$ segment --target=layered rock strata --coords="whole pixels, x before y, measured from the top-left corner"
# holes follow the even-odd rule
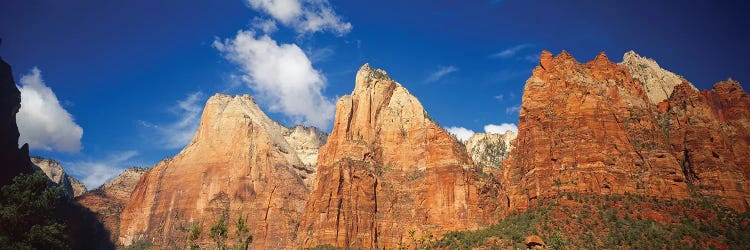
[[[382,70],[372,68],[366,64],[357,73],[353,93],[340,98],[337,103],[333,130],[327,141],[318,154],[318,174],[297,235],[300,246],[304,248],[327,244],[347,248],[390,248],[413,244],[413,240],[438,236],[447,231],[472,229],[491,224],[502,212],[507,202],[500,192],[499,183],[489,174],[483,175],[472,163],[463,145],[432,120],[417,99]]]
[[[633,52],[626,53],[622,63],[614,64],[602,53],[588,63],[579,63],[565,51],[556,56],[544,50],[537,66],[525,86],[519,121],[519,131],[516,147],[504,163],[503,182],[510,195],[511,208],[523,210],[537,198],[553,195],[560,192],[637,193],[660,197],[681,199],[690,197],[692,192],[706,193],[725,200],[734,208],[743,211],[747,209],[747,182],[748,122],[747,94],[734,82],[716,84],[715,90],[699,92],[691,84],[675,74],[661,68],[652,60],[641,57]]]

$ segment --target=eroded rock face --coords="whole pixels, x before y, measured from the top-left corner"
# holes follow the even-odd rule
[[[398,83],[389,78],[385,72],[365,65],[357,72],[355,89],[351,94],[338,99],[333,131],[318,154],[318,173],[310,199],[300,225],[297,238],[302,248],[328,244],[340,247],[371,248],[388,248],[411,243],[409,231],[413,230],[416,237],[437,236],[447,231],[471,229],[493,223],[498,214],[502,212],[506,201],[500,193],[499,183],[489,175],[480,176],[478,169],[474,167],[463,146],[433,121],[429,117],[419,101]]]
[[[142,175],[149,171],[145,168],[128,168],[115,178],[99,187],[84,194],[76,199],[78,203],[87,208],[96,214],[98,220],[103,224],[105,229],[109,232],[111,241],[114,242],[118,239],[119,233],[119,228],[120,216],[126,203],[129,201],[131,195]]]
[[[519,132],[515,150],[504,164],[505,186],[511,194],[511,206],[515,209],[525,209],[528,203],[541,196],[548,196],[559,192],[638,193],[667,197],[685,198],[689,196],[688,186],[677,160],[659,132],[659,124],[655,116],[657,112],[642,83],[631,75],[627,67],[613,63],[602,52],[593,60],[584,64],[578,62],[565,51],[556,56],[544,50],[537,66],[525,86],[519,120]]]
[[[662,121],[664,137],[669,141],[688,182],[699,193],[723,198],[728,205],[739,211],[747,211],[750,207],[750,96],[744,91],[739,83],[730,79],[716,84],[712,90],[697,91],[686,82],[678,86],[669,100],[661,104],[659,117]]]
[[[73,177],[68,175],[64,171],[60,163],[56,161],[51,159],[47,159],[39,157],[30,157],[32,165],[45,173],[51,181],[63,187],[63,191],[65,195],[72,198],[77,197],[81,195],[87,191],[85,185]]]
[[[324,142],[326,136],[314,129],[296,128],[288,129],[268,118],[249,95],[230,97],[218,94],[209,99],[204,110],[199,128],[193,140],[173,159],[161,162],[141,178],[121,216],[119,242],[126,245],[143,240],[148,240],[162,246],[184,247],[185,241],[174,242],[169,239],[187,239],[187,229],[195,224],[201,225],[204,230],[198,242],[207,247],[211,242],[207,232],[220,216],[226,216],[229,227],[229,245],[233,245],[235,232],[234,222],[241,214],[246,220],[254,240],[250,248],[261,249],[273,249],[292,248],[301,216],[311,188],[308,184],[315,174],[314,150]]]
[[[16,120],[16,115],[20,108],[21,100],[20,92],[16,86],[10,65],[0,59],[0,161],[4,165],[0,167],[0,186],[10,183],[15,176],[22,173],[31,173],[33,172],[29,156],[29,149],[28,144],[24,144],[19,150],[18,145],[19,133]]]
[[[698,92],[691,84],[678,76],[661,68],[653,61],[629,51],[619,65],[609,61],[603,53],[588,63],[579,63],[565,51],[556,56],[546,51],[541,54],[540,63],[526,83],[519,120],[519,131],[516,147],[504,164],[503,183],[510,196],[512,209],[524,209],[537,198],[551,195],[561,192],[636,193],[659,197],[683,199],[696,192],[718,197],[734,208],[744,212],[748,208],[749,136],[750,100],[738,83],[730,81],[717,84],[712,91]]]

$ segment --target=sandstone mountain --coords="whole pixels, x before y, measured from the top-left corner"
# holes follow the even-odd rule
[[[481,167],[486,168],[485,171],[500,169],[504,160],[510,153],[514,147],[512,142],[516,139],[517,133],[509,130],[503,134],[491,133],[475,133],[465,143],[467,152],[471,157],[474,163]]]
[[[415,239],[438,236],[447,231],[478,228],[493,223],[503,211],[507,202],[500,192],[499,183],[490,175],[484,175],[473,166],[464,146],[431,119],[418,100],[401,85],[390,78],[384,70],[374,69],[365,63],[357,73],[353,93],[337,100],[333,131],[318,155],[318,172],[312,192],[298,231],[299,245],[304,248],[327,244],[347,248],[393,248],[410,244]]]
[[[518,126],[519,132],[516,147],[504,163],[503,183],[510,196],[512,209],[524,210],[532,201],[562,192],[590,192],[602,194],[641,194],[665,198],[687,199],[692,191],[713,195],[725,200],[734,208],[740,211],[748,210],[748,152],[750,152],[748,132],[748,96],[736,82],[719,83],[712,91],[698,92],[692,85],[680,77],[659,67],[653,60],[643,58],[632,52],[626,53],[623,63],[614,64],[602,52],[591,62],[579,63],[565,51],[556,56],[544,50],[537,66],[525,85]]]
[[[68,175],[64,171],[61,165],[56,161],[51,159],[47,159],[39,157],[31,157],[32,166],[33,166],[44,172],[49,178],[53,182],[63,187],[63,191],[65,195],[72,198],[77,197],[81,195],[87,191],[85,185],[73,177]]]
[[[234,97],[218,94],[208,100],[203,112],[199,128],[193,140],[174,158],[160,162],[140,179],[122,213],[119,229],[119,243],[126,245],[141,241],[149,241],[165,247],[185,247],[188,229],[194,226],[202,227],[204,232],[196,242],[206,248],[210,243],[208,232],[212,225],[223,215],[232,226],[239,216],[246,218],[250,233],[253,237],[252,249],[277,249],[292,248],[302,214],[311,189],[311,180],[315,178],[317,150],[326,139],[325,134],[313,128],[298,127],[289,129],[272,120],[262,112],[252,97],[246,95]],[[235,242],[235,227],[230,227],[228,245]]]
[[[77,198],[76,201],[84,207],[96,213],[97,218],[104,226],[110,235],[110,240],[115,242],[119,236],[118,232],[119,228],[120,216],[125,205],[129,200],[131,194],[142,175],[149,170],[145,168],[128,168],[121,173],[116,177],[110,181],[95,189],[87,192]]]
[[[660,113],[656,115],[660,120],[662,136],[669,143],[672,153],[678,160],[688,184],[698,193],[722,198],[732,207],[739,211],[747,211],[750,207],[750,96],[744,91],[739,83],[730,79],[726,81],[715,84],[712,90],[698,91],[686,82],[677,86],[669,100],[660,104]]]

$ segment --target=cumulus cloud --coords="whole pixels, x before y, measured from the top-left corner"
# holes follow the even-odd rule
[[[349,32],[353,26],[350,23],[342,21],[342,18],[336,14],[328,0],[248,0],[250,7],[257,11],[264,12],[284,25],[292,28],[300,34],[313,33],[320,31],[330,31],[339,35],[343,35]]]
[[[256,29],[261,30],[265,33],[268,34],[272,33],[278,30],[277,25],[276,27],[276,22],[272,20],[255,17],[251,23],[252,27]]]
[[[467,141],[475,132],[472,130],[462,127],[446,127],[445,129],[450,133],[456,136],[459,140],[463,141]]]
[[[484,133],[504,134],[508,131],[512,131],[517,134],[518,130],[516,125],[512,123],[503,123],[498,125],[494,124],[489,124],[484,126]],[[451,127],[444,127],[448,132],[456,136],[459,140],[463,141],[467,141],[472,135],[476,133],[473,130],[462,127],[453,126]]]
[[[484,131],[487,133],[504,134],[508,131],[512,131],[517,134],[518,130],[516,124],[510,123],[503,123],[498,125],[493,124],[489,124],[484,126]]]
[[[458,71],[458,68],[457,68],[453,66],[441,66],[436,71],[429,75],[425,81],[426,82],[435,82],[439,80],[445,76],[451,73]]]
[[[242,79],[253,91],[257,93],[260,100],[269,107],[271,112],[279,112],[291,118],[295,122],[327,129],[334,114],[335,106],[329,98],[323,96],[322,91],[327,86],[327,80],[318,70],[314,69],[310,60],[303,51],[296,44],[280,44],[266,35],[256,37],[254,31],[239,31],[234,39],[215,40],[213,46],[222,53],[230,61],[238,65],[243,73]]]
[[[129,163],[131,159],[139,154],[137,151],[131,151],[118,152],[110,155],[104,159],[96,161],[87,161],[65,162],[63,163],[67,172],[76,177],[84,183],[89,190],[96,188],[120,174],[127,166],[125,165],[134,165]]]
[[[160,136],[156,141],[165,148],[170,149],[175,149],[182,148],[190,142],[194,136],[199,126],[202,110],[206,97],[201,91],[189,94],[182,100],[177,101],[175,105],[169,109],[173,113],[179,118],[175,122],[164,124],[155,124],[144,121],[139,121],[142,126],[149,128],[155,129]]]
[[[491,57],[500,58],[510,58],[517,54],[519,52],[527,48],[529,48],[533,46],[530,44],[521,44],[506,49],[500,52],[491,55]]]
[[[45,83],[42,78],[40,69],[34,67],[30,73],[22,76],[20,80],[21,86],[19,87],[21,94],[21,107],[17,116],[17,121],[20,134],[19,143],[28,143],[32,149],[40,149],[50,151],[77,152],[81,150],[81,141],[83,130],[79,125],[75,123],[73,116],[61,106],[55,94]]]

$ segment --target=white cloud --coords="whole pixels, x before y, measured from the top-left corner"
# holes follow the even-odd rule
[[[131,159],[139,154],[137,151],[131,151],[118,152],[109,156],[102,160],[94,161],[63,162],[67,172],[76,177],[84,183],[89,190],[96,188],[120,174],[127,166],[125,165],[134,165],[129,163]]]
[[[341,35],[348,33],[352,27],[350,23],[342,21],[342,18],[336,14],[328,0],[247,0],[251,8],[266,13],[284,25],[291,27],[297,32],[301,34],[318,32],[327,30],[335,33]]]
[[[283,113],[295,122],[327,129],[334,114],[335,106],[329,98],[323,96],[322,91],[327,86],[327,80],[320,72],[313,68],[311,61],[296,44],[280,44],[266,35],[256,37],[254,31],[239,31],[235,38],[222,41],[214,41],[213,46],[222,53],[230,61],[238,65],[244,74],[242,78],[252,90],[259,94],[259,100],[269,106],[270,111]]]
[[[504,134],[508,131],[512,131],[517,134],[518,130],[516,124],[510,123],[503,123],[498,125],[493,124],[489,124],[484,126],[484,129],[486,133]]]
[[[502,58],[508,58],[512,57],[522,50],[528,48],[532,47],[532,45],[530,44],[521,44],[510,48],[508,48],[500,52],[491,55],[491,57]]]
[[[496,95],[494,98],[500,101],[503,101],[504,100],[504,96],[503,94],[498,94],[500,95]]]
[[[484,133],[504,134],[508,131],[512,131],[517,134],[518,130],[516,125],[512,123],[503,123],[498,125],[494,124],[488,124],[484,126]],[[471,136],[475,134],[473,130],[462,127],[451,126],[453,127],[444,127],[448,132],[456,136],[459,140],[463,141],[467,141]]]
[[[520,104],[516,106],[507,107],[506,109],[506,113],[508,114],[511,114],[519,112],[521,108],[521,106]]]
[[[205,99],[205,95],[201,91],[188,94],[185,99],[176,102],[175,106],[171,107],[170,111],[174,113],[179,119],[171,123],[161,125],[143,121],[138,121],[142,126],[154,129],[161,137],[155,141],[159,144],[168,149],[175,149],[182,148],[190,142],[194,136],[198,128]]]
[[[449,66],[445,67],[442,66],[438,68],[438,70],[429,75],[425,81],[426,82],[434,82],[439,80],[445,76],[445,75],[458,71],[458,68],[457,68],[453,66]]]
[[[269,34],[274,32],[278,30],[277,25],[276,27],[276,22],[272,20],[255,17],[252,22],[251,24],[253,28],[260,30],[262,30],[265,34]]]
[[[456,136],[459,140],[463,141],[467,141],[475,132],[469,129],[467,129],[463,127],[446,127],[445,129],[450,133]]]
[[[66,111],[60,104],[55,94],[44,82],[41,76],[41,71],[35,67],[30,73],[22,76],[20,80],[21,86],[19,87],[22,99],[21,103],[21,107],[17,116],[17,121],[20,134],[19,143],[29,143],[30,147],[34,149],[40,149],[50,151],[77,152],[81,150],[81,140],[83,132],[82,128],[75,122],[71,114]]]

